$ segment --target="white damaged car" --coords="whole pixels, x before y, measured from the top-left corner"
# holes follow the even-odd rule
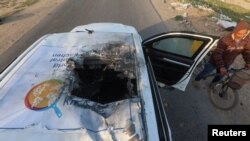
[[[218,41],[215,37],[193,33],[178,32],[164,33],[143,41],[137,31],[133,27],[114,23],[95,23],[74,28],[71,32],[45,35],[32,45],[0,74],[0,141],[7,141],[124,141],[172,141],[170,126],[167,120],[160,94],[157,85],[157,81],[167,85],[184,91],[196,66],[205,56],[211,48]]]

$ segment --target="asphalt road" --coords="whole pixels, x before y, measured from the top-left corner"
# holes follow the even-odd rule
[[[149,0],[66,0],[66,2],[55,10],[45,19],[41,23],[36,26],[18,41],[6,52],[0,56],[0,69],[3,69],[6,64],[11,61],[28,47],[35,41],[42,36],[48,33],[63,32],[69,31],[76,26],[96,22],[116,22],[134,26],[139,32],[143,39],[165,31],[170,27],[165,26]],[[238,118],[247,111],[237,109],[232,111],[226,112],[218,110],[211,105],[208,98],[206,89],[196,90],[190,84],[185,93],[177,90],[172,91],[165,89],[160,89],[166,106],[166,110],[169,122],[171,126],[173,137],[175,141],[207,141],[207,124],[245,124],[250,122],[248,118]]]
[[[63,32],[67,32],[74,28],[75,26],[87,24],[95,22],[116,22],[134,26],[139,32],[142,36],[142,38],[146,38],[160,32],[166,31],[166,27],[161,23],[161,19],[157,13],[149,0],[67,0],[64,4],[57,8],[40,23],[27,33],[19,40],[6,52],[0,56],[0,71],[9,63],[15,59],[15,58],[35,41],[44,35],[50,33]]]
[[[164,103],[167,103],[166,107],[166,111],[171,128],[173,137],[175,141],[207,141],[208,131],[208,125],[240,125],[244,124],[249,125],[250,121],[250,117],[249,112],[250,112],[249,105],[249,93],[244,93],[244,91],[239,91],[239,103],[232,109],[228,111],[219,110],[212,105],[209,100],[208,91],[208,86],[211,81],[211,77],[207,80],[202,80],[200,84],[200,90],[193,87],[191,81],[184,92],[177,90],[171,90],[164,88],[160,89],[160,90]],[[248,89],[250,88],[244,87],[241,89]]]

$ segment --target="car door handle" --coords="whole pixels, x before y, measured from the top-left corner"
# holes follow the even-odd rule
[[[173,60],[167,58],[163,58],[162,60],[168,62],[176,64],[187,67],[190,67],[190,65],[186,64]]]

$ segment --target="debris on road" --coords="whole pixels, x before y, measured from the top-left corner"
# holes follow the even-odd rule
[[[185,4],[177,2],[173,2],[172,4],[171,2],[171,5],[174,9],[179,10],[184,10],[190,8],[188,7],[192,7],[192,5],[188,3],[183,3]]]
[[[234,22],[223,20],[219,19],[221,20],[218,20],[217,24],[225,29],[229,28],[234,27],[236,26],[236,22]]]

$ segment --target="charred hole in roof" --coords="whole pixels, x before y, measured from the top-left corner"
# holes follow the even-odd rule
[[[67,61],[68,65],[71,69],[75,78],[71,95],[77,97],[91,100],[99,103],[104,104],[125,99],[132,97],[137,95],[137,85],[135,72],[135,58],[134,51],[132,47],[120,44],[106,44],[105,46],[99,49],[89,51],[82,53],[80,58],[71,58]]]

